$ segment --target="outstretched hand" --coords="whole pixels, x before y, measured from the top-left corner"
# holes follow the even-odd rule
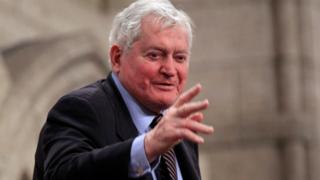
[[[203,124],[202,121],[204,117],[202,111],[206,109],[210,105],[207,99],[205,100],[192,102],[191,100],[200,93],[202,85],[198,84],[193,87],[179,96],[174,104],[167,110],[159,123],[150,131],[146,135],[144,140],[145,144],[145,150],[147,157],[150,162],[154,160],[158,156],[163,153],[167,151],[176,144],[183,139],[185,139],[197,143],[204,143],[204,139],[197,133],[208,134],[213,133],[213,127]]]

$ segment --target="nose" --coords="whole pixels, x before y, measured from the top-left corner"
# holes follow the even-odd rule
[[[172,58],[167,58],[167,59],[163,61],[161,65],[160,72],[162,74],[167,78],[173,77],[175,74],[175,68],[174,59]]]

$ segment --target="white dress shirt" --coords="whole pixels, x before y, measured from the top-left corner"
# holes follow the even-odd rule
[[[161,156],[157,159],[157,163],[153,166],[151,166],[146,156],[144,145],[144,138],[146,133],[150,130],[149,126],[154,118],[155,118],[155,114],[149,111],[139,104],[128,92],[122,85],[116,75],[112,72],[112,77],[128,109],[134,124],[140,134],[134,140],[131,148],[131,152],[129,168],[129,177],[139,177],[144,175],[150,172],[154,180],[158,180],[155,175],[155,169],[159,166]],[[183,180],[180,168],[176,159],[177,174],[178,180]]]

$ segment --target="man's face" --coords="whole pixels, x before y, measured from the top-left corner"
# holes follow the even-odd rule
[[[142,20],[141,35],[138,40],[133,43],[130,49],[125,52],[121,52],[117,63],[113,63],[113,70],[118,76],[120,81],[132,96],[140,103],[150,110],[156,112],[166,108],[172,105],[178,96],[183,90],[186,83],[188,73],[189,61],[189,53],[188,34],[184,29],[178,26],[163,28],[158,24],[152,23],[149,17]]]

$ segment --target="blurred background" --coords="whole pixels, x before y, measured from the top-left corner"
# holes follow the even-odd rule
[[[204,180],[319,180],[320,174],[320,23],[320,0],[173,0],[174,4],[188,13],[193,19],[195,26],[195,34],[188,87],[198,82],[202,83],[204,90],[200,98],[209,98],[211,105],[206,112],[206,122],[215,126],[215,134],[206,138],[206,143],[200,146],[200,164]],[[133,0],[0,0],[0,180],[31,180],[34,162],[34,155],[39,131],[45,120],[48,111],[60,96],[71,90],[105,77],[109,69],[107,61],[107,39],[112,19],[116,12],[127,6]]]

